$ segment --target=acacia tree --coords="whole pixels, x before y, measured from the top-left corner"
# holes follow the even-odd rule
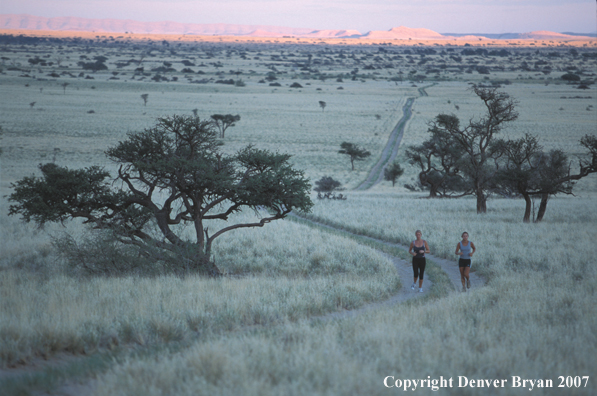
[[[419,145],[413,145],[408,147],[405,153],[411,165],[418,167],[420,171],[418,175],[419,181],[422,186],[429,189],[429,198],[444,197],[459,197],[473,193],[470,188],[466,183],[461,172],[460,173],[458,165],[465,153],[463,148],[451,140],[451,136],[431,122],[428,132],[431,134],[430,138]]]
[[[536,136],[526,134],[525,137],[515,140],[496,140],[493,145],[493,149],[502,153],[503,159],[499,165],[499,169],[494,180],[496,189],[506,196],[518,195],[522,196],[525,201],[525,210],[523,218],[523,222],[527,223],[531,221],[532,200],[531,197],[538,189],[541,182],[540,173],[541,168],[545,169],[545,156]],[[558,165],[553,170],[561,176],[562,166],[561,168],[562,161],[558,161]],[[550,153],[551,158],[561,157],[559,151]]]
[[[341,150],[338,151],[338,153],[348,155],[350,158],[352,169],[354,171],[354,161],[359,161],[363,160],[371,155],[370,152],[352,143],[346,142],[341,143]]]
[[[541,196],[541,201],[537,215],[536,222],[540,222],[543,219],[550,196],[560,193],[572,194],[572,189],[575,181],[579,180],[593,173],[597,173],[597,135],[585,135],[580,141],[581,146],[588,151],[579,159],[578,166],[578,173],[571,173],[567,157],[562,153],[558,153],[559,150],[554,150],[542,158],[544,164],[540,169],[540,190],[535,193]]]
[[[144,102],[144,106],[146,106],[148,99],[149,94],[145,93],[146,94],[141,94],[140,96]]]
[[[220,114],[212,114],[211,118],[214,124],[220,132],[220,137],[223,138],[225,137],[225,131],[230,127],[235,126],[235,123],[241,119],[240,115],[224,114],[226,115]]]
[[[384,168],[384,176],[385,180],[390,181],[392,182],[392,186],[394,187],[397,179],[404,173],[404,169],[402,168],[398,162],[393,162],[392,164],[387,167]]]
[[[325,101],[319,101],[319,105],[322,109],[322,113],[324,111],[327,104]]]
[[[496,187],[500,192],[511,195],[521,195],[525,201],[525,210],[523,222],[531,222],[532,196],[541,196],[541,201],[535,222],[539,222],[543,219],[550,196],[560,193],[572,194],[574,182],[593,173],[597,172],[597,138],[591,135],[587,135],[581,139],[580,144],[589,151],[579,161],[579,172],[575,174],[571,173],[569,160],[566,154],[561,150],[552,150],[548,152],[543,152],[537,137],[527,134],[524,138],[513,140],[497,140],[493,146],[503,154],[503,159],[498,164],[500,168],[495,177]]]
[[[184,269],[191,269],[210,275],[219,275],[220,271],[210,259],[212,242],[219,236],[234,229],[263,226],[269,222],[283,218],[295,208],[307,211],[313,206],[309,196],[310,186],[302,172],[293,168],[289,163],[290,155],[273,153],[249,146],[230,156],[219,152],[220,143],[212,123],[192,116],[175,116],[159,119],[154,127],[138,132],[129,134],[128,138],[106,151],[107,157],[120,167],[115,181],[108,172],[96,166],[73,170],[50,163],[40,166],[42,177],[26,177],[11,185],[15,189],[8,199],[13,203],[8,210],[10,215],[20,214],[25,222],[33,221],[41,225],[47,222],[62,222],[68,219],[81,218],[95,229],[110,229],[120,242],[138,247],[139,254],[148,255],[157,248],[167,254],[176,255]],[[228,220],[229,216],[245,207],[268,209],[268,215],[254,222],[227,225],[210,235],[205,222],[209,220]],[[180,224],[192,225],[194,229],[194,240],[187,240],[176,232]],[[117,181],[119,188],[113,188]]]
[[[518,119],[518,114],[515,108],[517,103],[506,93],[500,92],[495,88],[487,88],[473,85],[472,90],[482,101],[486,109],[486,114],[476,120],[472,118],[465,127],[461,127],[458,117],[454,115],[441,114],[436,117],[432,127],[448,135],[453,143],[459,145],[464,152],[463,160],[459,162],[459,166],[477,199],[477,213],[485,213],[487,209],[486,204],[488,196],[490,192],[491,184],[496,172],[495,161],[501,154],[491,149],[491,145],[495,136],[500,132],[505,124]]]

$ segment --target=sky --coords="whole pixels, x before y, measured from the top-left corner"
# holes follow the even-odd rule
[[[61,17],[68,16],[103,19],[129,19],[148,22],[167,21],[202,24],[215,23],[280,26],[296,28],[327,29],[353,29],[363,33],[373,30],[388,30],[394,27],[426,28],[441,33],[521,33],[542,30],[561,32],[592,33],[597,31],[597,2],[592,0],[368,0],[116,0],[0,0],[0,14],[27,14],[46,17]]]

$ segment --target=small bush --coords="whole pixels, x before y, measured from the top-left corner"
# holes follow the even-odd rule
[[[567,73],[561,76],[561,78],[562,80],[574,82],[576,81],[580,81],[581,80],[580,76],[577,75],[572,73]]]
[[[333,178],[328,176],[325,176],[315,182],[316,188],[315,186],[314,191],[319,192],[332,192],[335,190],[339,190],[341,186],[341,183]]]

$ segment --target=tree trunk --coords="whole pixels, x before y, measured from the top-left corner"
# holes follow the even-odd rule
[[[543,220],[549,198],[549,194],[542,194],[541,196],[541,200],[536,220],[534,221],[537,223]]]
[[[482,189],[481,191],[477,191],[476,198],[477,196],[477,214],[484,213],[486,213],[487,210],[486,205],[487,198],[483,192]]]
[[[429,182],[430,186],[429,198],[437,198],[438,195],[437,192],[439,188],[439,185],[435,185],[430,183]]]
[[[522,193],[523,197],[525,201],[525,210],[523,220],[524,223],[530,223],[531,212],[532,206],[532,202],[530,197],[528,193]]]

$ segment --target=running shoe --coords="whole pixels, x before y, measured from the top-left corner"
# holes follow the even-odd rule
[[[467,283],[467,288],[471,289],[470,288],[471,286],[470,279],[467,279],[466,285]]]
[[[415,290],[415,283],[413,283],[411,287],[412,290]]]
[[[423,293],[423,289],[421,288],[419,288],[419,292],[422,293]]]

